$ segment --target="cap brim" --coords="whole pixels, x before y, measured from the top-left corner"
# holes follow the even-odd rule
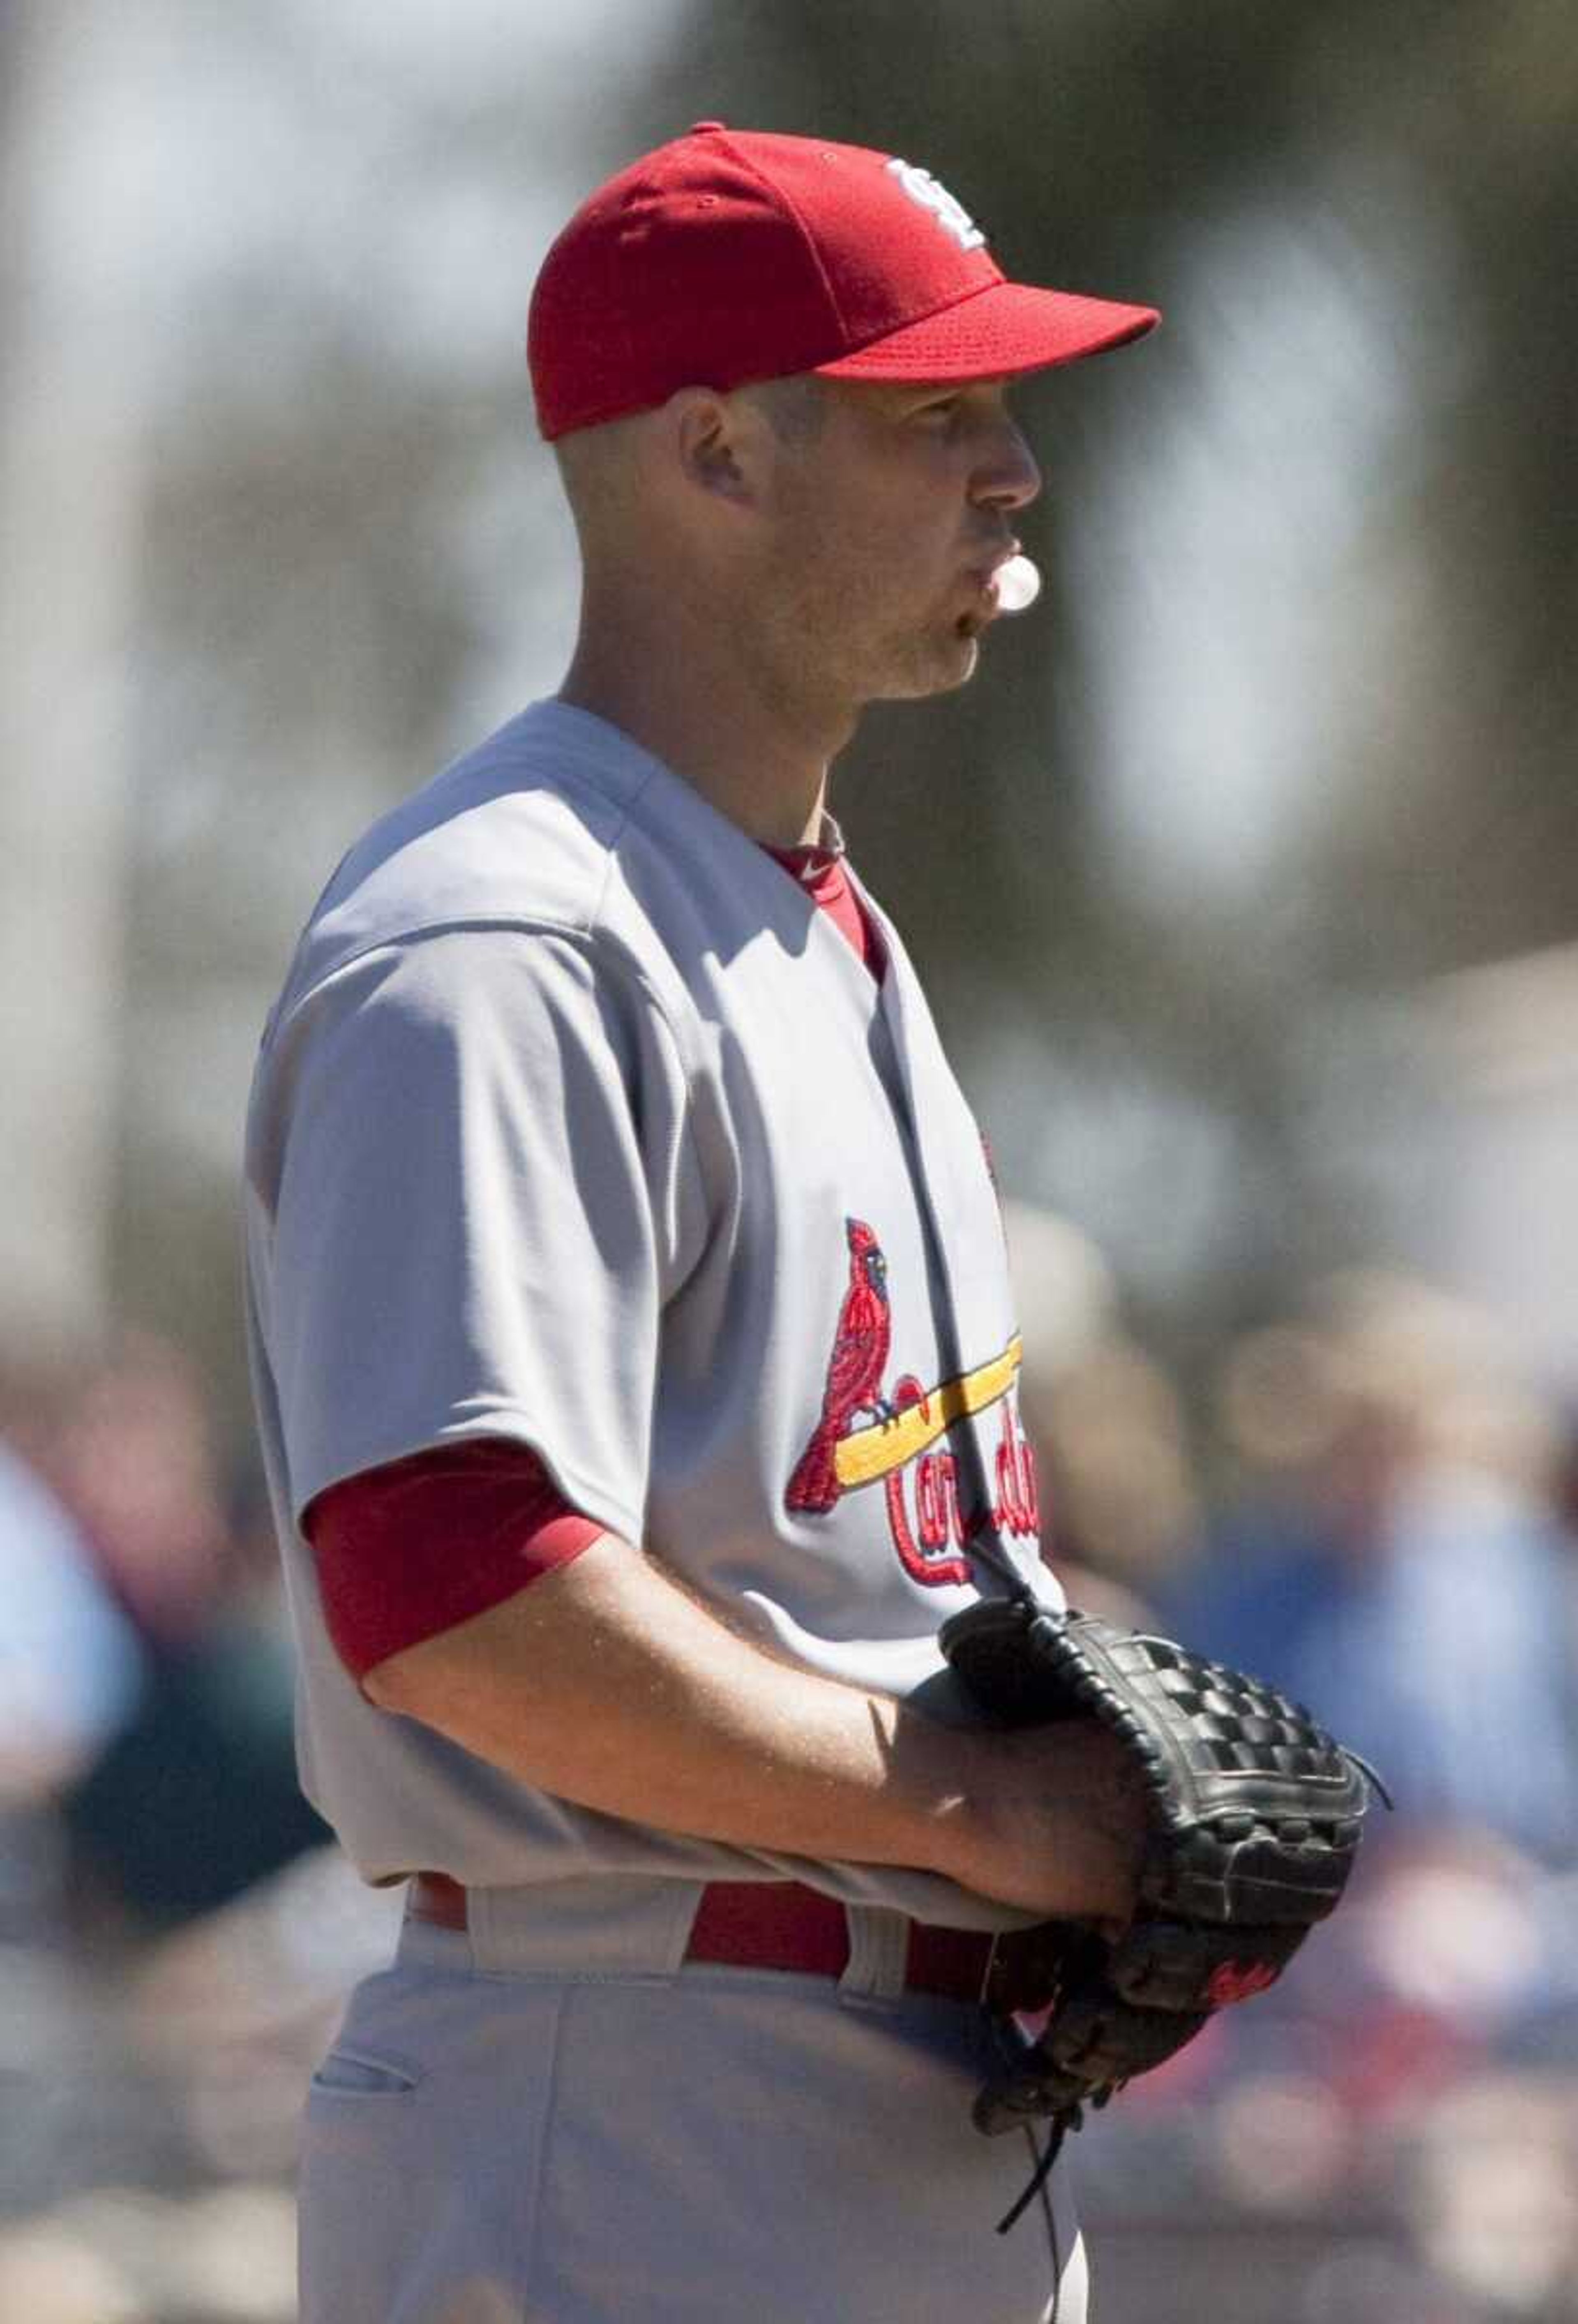
[[[1152,330],[1161,319],[1157,309],[1000,281],[815,370],[821,376],[898,382],[961,381],[1012,377],[1066,364],[1134,341]]]

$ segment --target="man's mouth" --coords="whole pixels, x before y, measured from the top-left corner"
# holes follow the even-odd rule
[[[962,639],[977,639],[998,616],[999,607],[995,585],[995,574],[1003,559],[994,559],[992,563],[972,568],[967,577],[972,600],[955,622],[956,634]]]
[[[968,567],[963,577],[975,601],[956,624],[959,636],[977,636],[997,617],[999,608],[997,581],[1002,571],[1019,553],[1019,543],[1013,538],[977,555],[977,560]]]

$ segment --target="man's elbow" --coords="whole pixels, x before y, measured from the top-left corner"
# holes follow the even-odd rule
[[[380,1709],[409,1716],[452,1731],[453,1720],[471,1715],[500,1692],[513,1692],[528,1657],[523,1638],[523,1600],[532,1593],[523,1590],[498,1605],[396,1648],[361,1672],[358,1683],[363,1696]]]
[[[385,1711],[402,1711],[409,1708],[408,1695],[408,1674],[403,1667],[406,1659],[403,1654],[397,1654],[367,1670],[359,1680],[361,1692],[376,1707]]]
[[[362,1696],[381,1710],[430,1720],[442,1697],[454,1691],[454,1629],[397,1649],[362,1673],[358,1681]]]

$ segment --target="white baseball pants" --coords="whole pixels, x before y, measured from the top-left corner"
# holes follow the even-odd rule
[[[981,2071],[977,2013],[967,2004],[890,1991],[892,1947],[859,1942],[843,1980],[676,1961],[689,1917],[659,1941],[647,1908],[608,1914],[609,1882],[545,1890],[494,1892],[463,1933],[407,1921],[394,1966],[361,1985],[307,2104],[300,2191],[302,2324],[1086,2324],[1087,2266],[1060,2162],[1047,2193],[1005,2236],[994,2230],[1033,2168],[1028,2140],[977,2135],[968,2114]],[[897,1916],[856,1913],[870,1927]]]

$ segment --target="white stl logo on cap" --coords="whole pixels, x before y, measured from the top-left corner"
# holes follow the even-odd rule
[[[985,245],[986,238],[960,203],[928,171],[895,157],[887,163],[888,171],[895,177],[907,196],[918,205],[932,212],[940,226],[955,236],[965,253]]]

